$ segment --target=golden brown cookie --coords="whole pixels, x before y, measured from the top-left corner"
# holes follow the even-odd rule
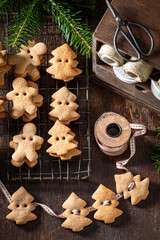
[[[12,203],[7,207],[13,212],[11,212],[5,217],[9,220],[17,222],[15,223],[18,224],[25,224],[29,221],[32,221],[36,219],[37,217],[36,215],[31,212],[36,208],[32,203],[34,199],[32,195],[31,195],[22,187],[21,187],[12,195],[11,199]]]
[[[15,71],[14,69],[15,75],[22,76],[26,76],[27,74],[34,80],[39,78],[39,72],[35,67],[39,66],[41,64],[42,56],[47,50],[47,46],[43,43],[39,42],[41,43],[34,44],[36,45],[21,46],[20,52],[17,55],[8,57],[8,64],[12,66],[16,65],[15,66]]]
[[[85,217],[89,214],[89,210],[85,209],[84,207],[86,206],[86,202],[80,198],[74,193],[72,192],[68,199],[63,203],[62,207],[65,209],[66,209],[62,214],[63,218],[68,218],[63,222],[61,226],[65,228],[68,228],[75,232],[83,230],[84,227],[91,224],[92,222],[93,221],[88,218]]]
[[[32,162],[28,161],[27,157],[26,159],[25,157],[24,159],[20,161],[16,161],[13,159],[11,159],[11,164],[16,167],[19,167],[25,163],[31,168],[35,166],[36,165],[38,161],[36,160]],[[11,140],[9,144],[10,148],[12,148],[16,151],[18,147],[18,143],[15,143],[12,141]],[[34,147],[36,148],[34,149],[39,150],[41,147],[41,145],[38,145]]]
[[[37,108],[32,98],[38,94],[38,90],[32,87],[28,87],[28,85],[27,81],[23,78],[17,78],[13,81],[12,86],[13,84],[13,90],[6,95],[7,99],[12,101],[13,103],[13,107],[11,111],[10,112],[11,116],[15,117],[13,118],[18,118],[20,117],[26,112],[30,114],[32,114],[36,112],[37,110]]]
[[[145,200],[147,197],[149,193],[148,189],[149,185],[149,178],[145,178],[142,182],[141,179],[141,175],[131,176],[131,173],[125,173],[127,174],[123,174],[115,175],[116,188],[117,192],[118,193],[122,193],[123,191],[124,199],[129,199],[127,198],[131,197],[131,204],[134,205],[138,204],[141,200]],[[130,189],[129,187],[131,183],[134,183],[132,188]]]
[[[77,149],[73,149],[69,151],[68,152],[67,154],[63,155],[50,154],[50,156],[55,157],[60,157],[62,161],[63,160],[70,160],[72,157],[80,155],[82,152],[82,151],[76,148]],[[78,145],[78,142],[74,140],[71,142]]]
[[[7,73],[12,67],[6,64],[6,65],[1,66],[0,69],[0,86],[3,86],[4,84],[4,77],[5,73]]]
[[[59,119],[62,123],[70,123],[70,121],[74,121],[78,119],[80,116],[76,111],[76,110],[79,106],[79,105],[75,103],[75,101],[77,97],[72,93],[64,86],[52,95],[52,102],[50,105],[51,107],[51,111],[49,113],[50,117],[51,120],[55,120]]]
[[[48,62],[52,65],[50,67],[45,70],[50,74],[52,78],[59,79],[64,81],[67,82],[73,79],[74,79],[74,77],[82,73],[82,70],[81,70],[75,67],[77,66],[79,62],[74,59],[77,57],[76,53],[66,44],[66,43],[52,51],[53,58],[49,60],[51,61]]]
[[[12,162],[13,164],[16,160],[16,162],[20,162],[23,161],[27,163],[26,159],[30,162],[35,164],[38,158],[38,155],[36,151],[38,149],[40,149],[40,147],[43,143],[44,139],[36,135],[36,126],[32,123],[28,123],[24,125],[23,130],[20,134],[13,137],[13,142],[11,141],[9,146],[15,149],[15,151],[12,156],[13,161]]]
[[[97,209],[96,213],[94,214],[94,218],[98,220],[104,221],[106,223],[111,223],[115,221],[116,220],[114,219],[118,217],[124,212],[115,207],[119,206],[119,202],[113,198],[115,195],[115,193],[109,189],[104,186],[105,185],[100,184],[96,191],[93,193],[92,198],[97,201],[92,205],[95,209]]]
[[[7,117],[6,116],[6,113],[4,107],[3,106],[5,99],[4,97],[0,97],[0,119],[3,118]]]
[[[74,136],[70,135],[70,131],[72,130],[63,124],[58,120],[57,120],[54,125],[49,131],[48,134],[52,136],[52,137],[49,138],[48,143],[52,144],[50,145],[52,146],[47,149],[47,151],[50,155],[51,154],[63,155],[67,153],[68,153],[68,151],[73,149],[76,148],[77,148],[77,144],[72,143]]]

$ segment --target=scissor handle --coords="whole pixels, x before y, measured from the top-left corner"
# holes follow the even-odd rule
[[[141,59],[140,54],[136,47],[135,47],[131,41],[125,33],[120,26],[116,29],[116,30],[113,41],[114,45],[114,47],[119,56],[123,59],[128,62],[137,62]],[[133,60],[125,58],[118,49],[117,42],[117,40],[118,34],[120,31],[124,37],[129,43],[136,53],[137,54],[137,58],[135,59],[131,59]]]
[[[130,34],[130,35],[134,42],[137,48],[143,57],[144,56],[150,56],[153,50],[154,46],[154,41],[152,36],[149,30],[144,26],[140,24],[132,22],[128,22],[126,25],[127,29]],[[135,38],[129,25],[134,25],[143,29],[148,35],[150,39],[151,45],[150,50],[146,53],[143,52],[140,47]]]

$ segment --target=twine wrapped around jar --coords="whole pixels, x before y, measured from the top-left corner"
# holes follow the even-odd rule
[[[127,74],[131,77],[139,82],[146,82],[153,70],[153,67],[147,63],[143,60],[141,60],[137,62],[128,62],[123,65],[124,70],[126,74]],[[135,59],[133,56],[131,59]]]
[[[124,60],[118,55],[114,48],[107,44],[103,44],[100,49],[98,53],[99,58],[104,62],[109,65],[112,66],[120,66],[124,64]]]

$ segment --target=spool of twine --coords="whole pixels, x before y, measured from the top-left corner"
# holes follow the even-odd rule
[[[103,44],[100,49],[98,53],[99,58],[104,62],[109,65],[112,66],[120,66],[124,64],[124,60],[118,55],[114,48],[107,44]]]
[[[159,100],[160,100],[160,79],[157,81],[151,80],[151,90],[154,96]]]
[[[120,115],[112,112],[108,112],[101,115],[97,121],[96,120],[94,132],[96,141],[98,145],[102,152],[106,154],[106,155],[115,156],[121,155],[124,151],[125,152],[128,146],[129,141],[131,133],[131,128],[129,123],[127,119]]]
[[[137,62],[128,62],[123,65],[124,71],[127,74],[131,77],[139,82],[146,82],[153,70],[153,67],[147,63],[143,60],[141,60]],[[131,59],[135,59],[133,56]]]

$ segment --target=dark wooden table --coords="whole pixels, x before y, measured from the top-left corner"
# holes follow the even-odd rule
[[[91,116],[90,120],[91,132],[91,156],[92,160],[91,165],[92,170],[90,179],[86,181],[74,181],[70,182],[64,181],[42,182],[26,182],[22,184],[35,198],[37,202],[45,203],[58,213],[62,212],[61,205],[72,191],[87,201],[90,206],[93,202],[91,196],[98,186],[101,183],[115,192],[114,174],[121,172],[115,169],[115,160],[118,158],[112,158],[105,155],[99,150],[94,140],[93,131],[95,121],[104,111],[112,111],[123,115],[131,122],[131,118],[129,108],[131,108],[133,116],[133,122],[145,124],[148,130],[145,136],[137,138],[136,143],[136,155],[132,158],[127,166],[134,174],[140,174],[142,178],[149,177],[151,182],[149,188],[150,193],[147,199],[141,202],[136,206],[132,206],[129,200],[120,200],[119,208],[124,211],[123,215],[116,219],[114,223],[106,225],[102,222],[94,220],[92,224],[79,233],[74,233],[61,227],[62,219],[58,219],[50,216],[38,207],[34,212],[38,217],[37,221],[30,222],[23,226],[18,226],[14,223],[7,220],[5,218],[9,211],[7,208],[8,204],[2,193],[0,191],[0,240],[20,240],[24,239],[29,240],[35,239],[44,240],[64,240],[72,239],[76,240],[85,239],[91,239],[98,240],[102,239],[119,240],[151,240],[156,240],[160,239],[160,229],[159,225],[160,221],[160,179],[150,160],[150,154],[153,146],[156,141],[155,138],[154,128],[157,126],[158,116],[147,109],[114,93],[104,85],[100,84],[91,77],[90,80],[90,108]],[[15,191],[22,185],[20,183],[10,182],[4,182],[11,194]],[[93,28],[99,20],[100,15],[94,22]],[[101,9],[101,15],[105,10],[102,3]],[[126,152],[122,157],[127,157],[130,152]],[[88,216],[93,220],[93,212]]]

